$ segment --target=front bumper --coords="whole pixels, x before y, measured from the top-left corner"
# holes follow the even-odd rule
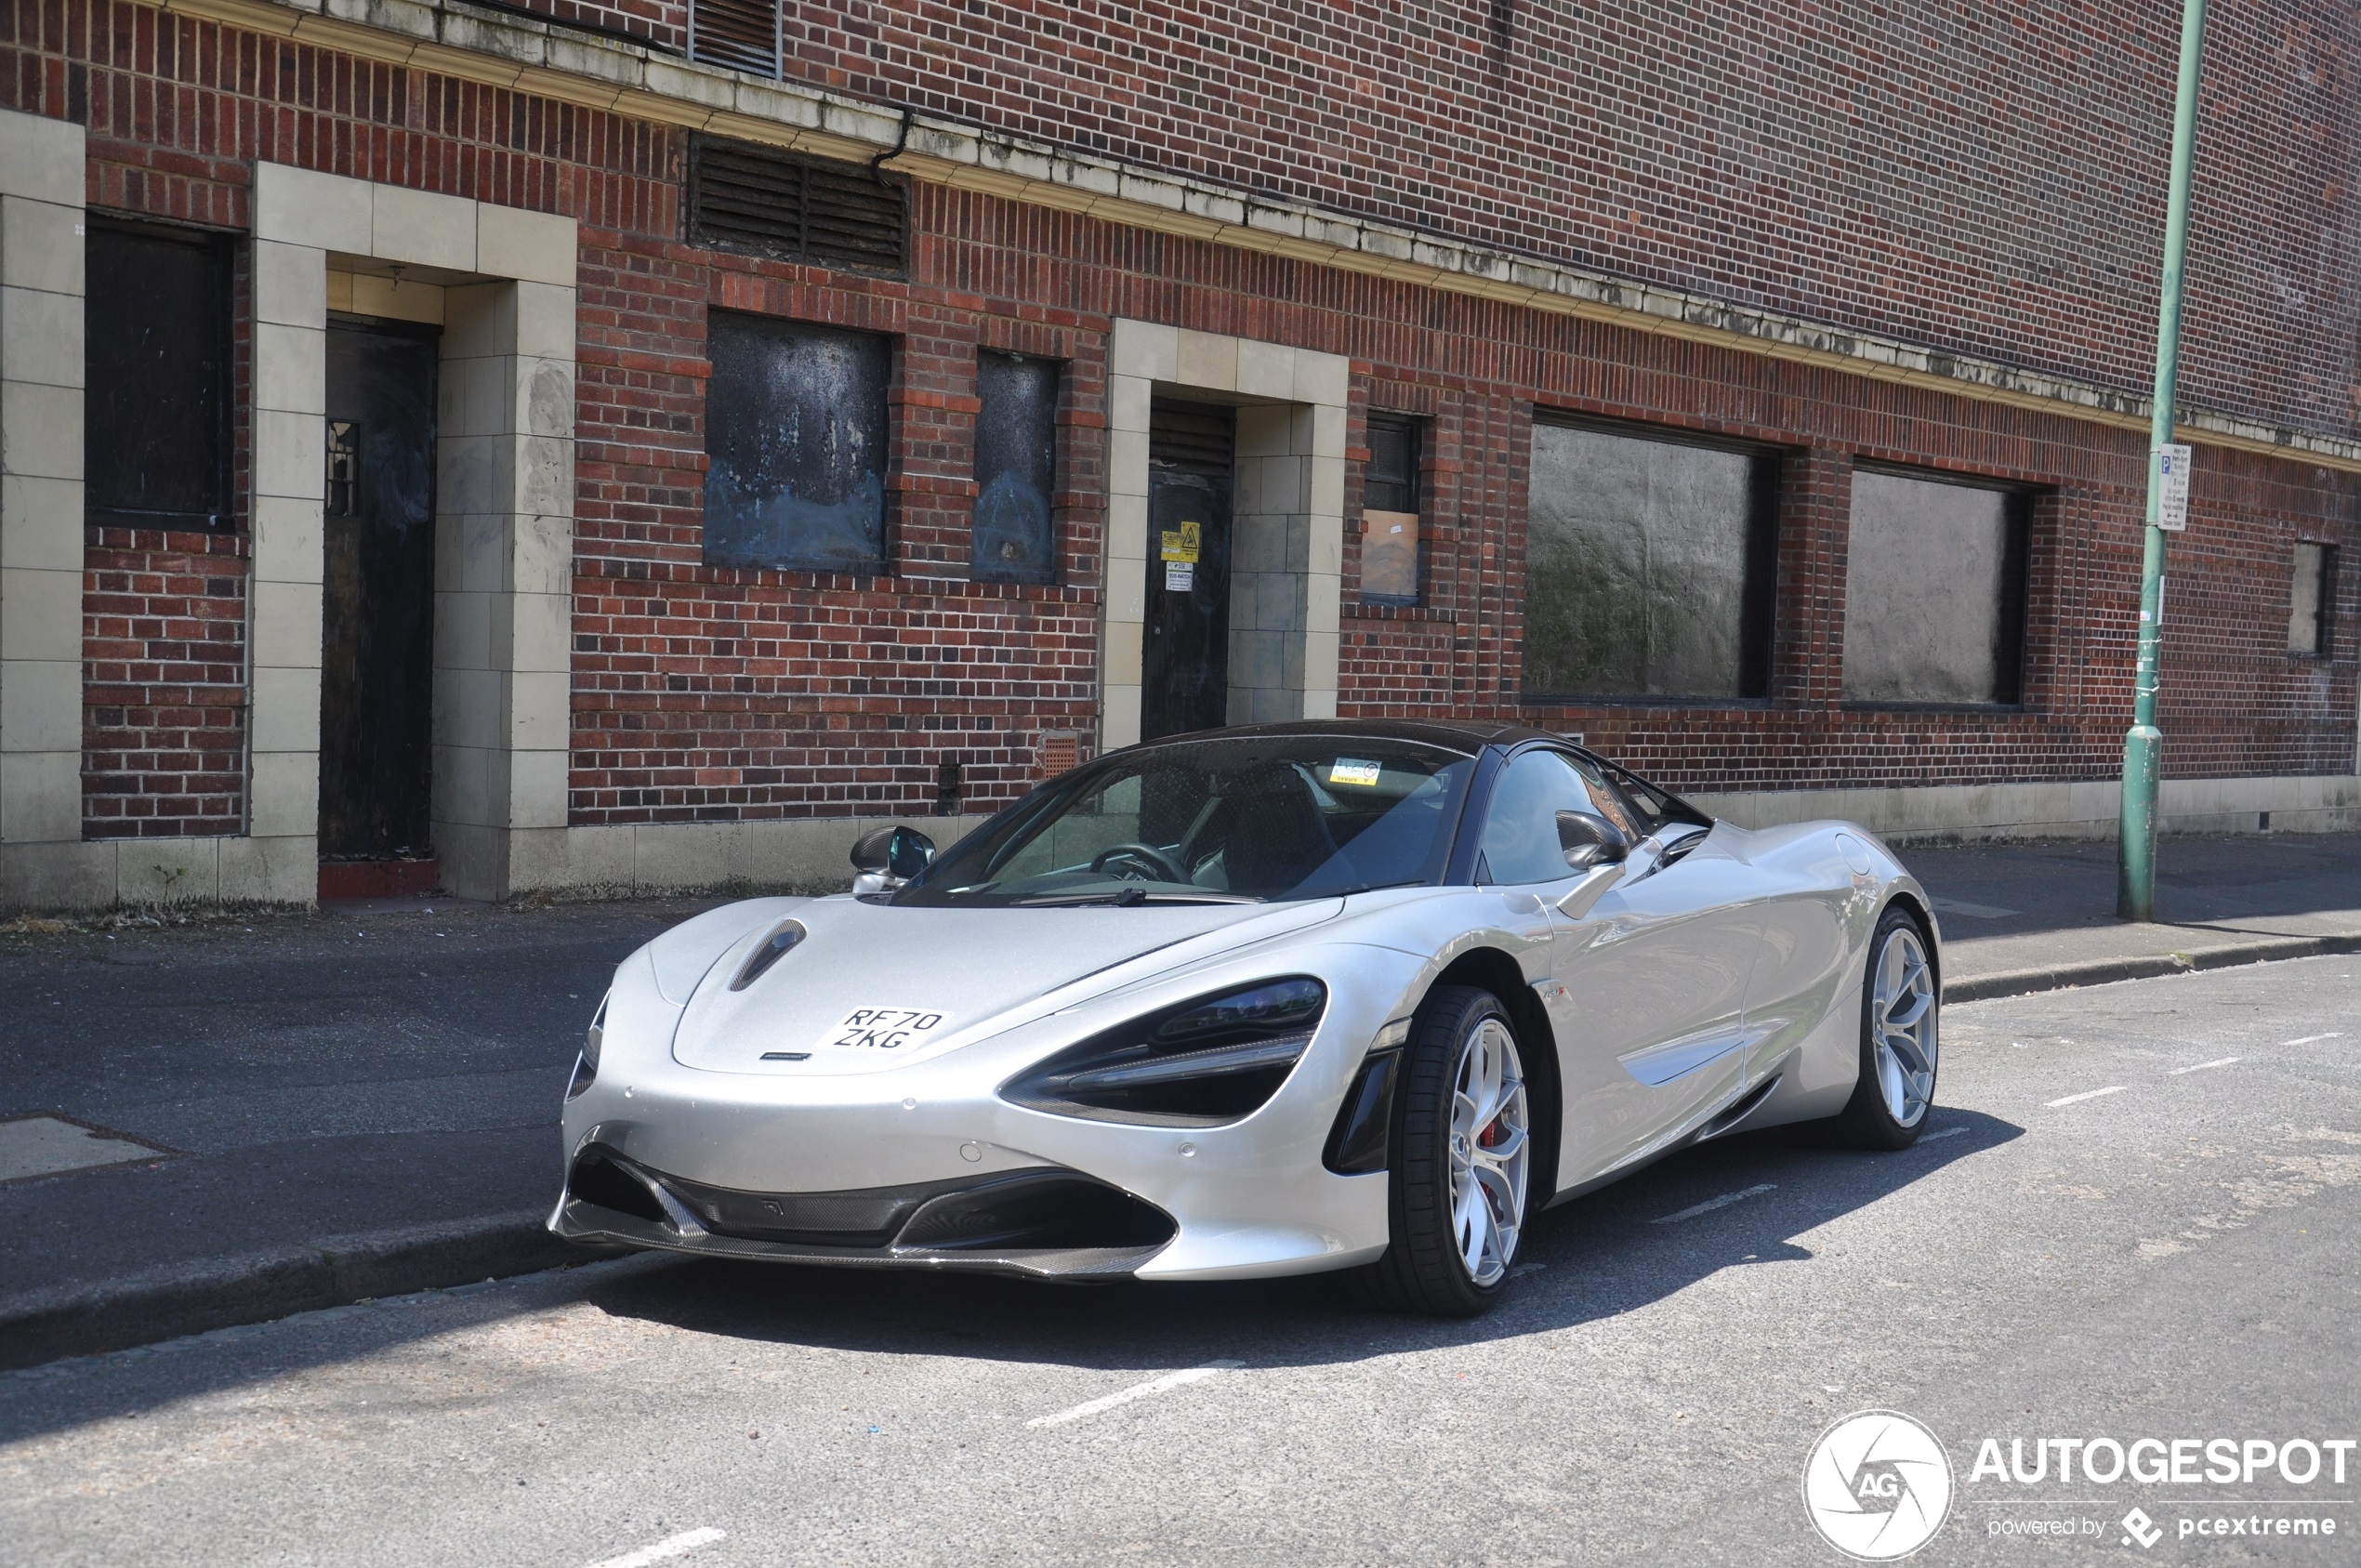
[[[1045,1167],[889,1188],[804,1194],[745,1192],[712,1187],[656,1172],[594,1143],[578,1155],[549,1229],[569,1239],[765,1261],[1002,1273],[1038,1278],[1107,1278],[1133,1274],[1168,1244],[1179,1227],[1159,1209],[1077,1173]]]
[[[1339,1269],[1377,1258],[1389,1240],[1386,1174],[1339,1175],[1324,1168],[1322,1154],[1340,1104],[1372,1039],[1419,983],[1425,961],[1387,948],[1340,944],[1291,952],[1267,967],[1321,977],[1332,998],[1311,1047],[1270,1102],[1238,1122],[1206,1127],[1154,1127],[1050,1114],[1000,1099],[997,1087],[1024,1068],[1125,1017],[1262,974],[1227,962],[1157,978],[893,1071],[842,1074],[719,1072],[685,1066],[672,1055],[671,1030],[679,1012],[624,965],[607,1010],[602,1063],[594,1082],[564,1108],[568,1177],[595,1145],[650,1192],[664,1189],[682,1211],[629,1213],[569,1186],[549,1219],[552,1232],[578,1239],[745,1258],[846,1265],[976,1270],[1048,1276],[1132,1274],[1150,1279],[1246,1279]],[[859,1244],[699,1217],[690,1190],[719,1191],[757,1204],[853,1200],[934,1184],[950,1192],[1016,1174],[1095,1184],[1165,1218],[1171,1229],[1159,1242],[1136,1238],[1049,1245],[944,1245],[899,1230],[866,1232]]]

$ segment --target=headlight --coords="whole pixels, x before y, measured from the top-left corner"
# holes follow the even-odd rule
[[[1242,1119],[1273,1096],[1309,1044],[1325,1008],[1326,986],[1310,977],[1293,977],[1195,999],[1127,1022],[1061,1052],[1003,1086],[999,1093],[1015,1103],[1056,1114],[1157,1126],[1208,1127]]]
[[[587,1030],[583,1046],[566,1098],[571,1100],[579,1096],[594,1082],[598,1071],[602,1042],[604,1015],[608,1005],[608,998],[603,996]]]

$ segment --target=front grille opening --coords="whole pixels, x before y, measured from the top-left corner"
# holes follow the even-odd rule
[[[932,1199],[903,1230],[894,1243],[897,1250],[1006,1250],[1150,1247],[1162,1245],[1177,1232],[1177,1224],[1160,1209],[1109,1186],[1074,1175],[1015,1178]]]
[[[660,1205],[644,1185],[611,1160],[604,1151],[594,1145],[577,1158],[568,1182],[568,1191],[574,1199],[655,1223],[667,1223],[667,1218]]]
[[[665,1186],[710,1232],[746,1239],[851,1249],[882,1248],[901,1226],[937,1190],[930,1186],[807,1193],[764,1193],[713,1187],[666,1175]]]

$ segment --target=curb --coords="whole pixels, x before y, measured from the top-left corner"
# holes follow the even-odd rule
[[[328,1238],[310,1244],[147,1270],[114,1280],[46,1288],[0,1298],[0,1371],[29,1367],[64,1357],[92,1354],[359,1301],[472,1283],[590,1260],[609,1252],[561,1240],[547,1231],[542,1212],[529,1211]]]
[[[2361,932],[2312,938],[2277,938],[2198,951],[2093,960],[2046,968],[2003,971],[1946,982],[1943,990],[1943,1001],[1961,1003],[2317,955],[2361,952]]]

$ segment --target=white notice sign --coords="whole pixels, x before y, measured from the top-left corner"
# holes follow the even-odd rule
[[[2155,448],[2157,467],[2157,526],[2168,531],[2183,531],[2186,528],[2192,448],[2183,444],[2166,444]]]

